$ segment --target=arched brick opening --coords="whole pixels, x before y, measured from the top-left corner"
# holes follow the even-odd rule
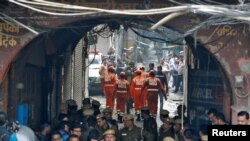
[[[39,94],[42,100],[43,105],[39,105],[37,109],[41,108],[41,113],[46,115],[49,103],[48,101],[46,104],[46,98],[48,95],[53,93],[57,95],[59,101],[55,101],[59,106],[60,102],[60,83],[61,85],[60,77],[54,79],[58,83],[52,82],[51,77],[53,77],[51,72],[56,70],[56,74],[60,74],[60,68],[64,61],[62,57],[65,53],[65,52],[73,50],[77,43],[90,29],[96,25],[104,23],[111,23],[120,24],[128,22],[128,18],[112,16],[101,16],[99,19],[99,17],[87,20],[81,20],[64,25],[62,27],[73,26],[81,26],[82,28],[73,29],[69,28],[61,28],[53,29],[49,32],[40,35],[35,38],[28,44],[26,46],[16,57],[12,62],[10,71],[8,73],[9,92],[8,113],[15,118],[16,114],[16,107],[20,102],[16,96],[18,89],[16,89],[16,86],[19,81],[23,79],[22,77],[28,75],[23,75],[25,71],[32,71],[33,65],[37,65],[37,62],[33,62],[32,59],[38,56],[31,56],[28,54],[32,49],[37,48],[41,49],[44,52],[42,57],[44,62],[39,62],[38,60],[39,71],[37,75],[41,74],[42,78],[37,78],[41,80],[41,87],[45,89]],[[220,110],[226,114],[227,119],[230,119],[230,117],[231,95],[230,88],[228,84],[228,79],[222,68],[218,62],[215,57],[210,54],[209,55],[209,51],[203,49],[200,50],[194,49],[194,41],[191,37],[187,37],[186,41],[193,53],[197,55],[198,58],[201,57],[200,51],[204,51],[208,53],[208,57],[213,60],[213,64],[211,65],[204,66],[204,70],[208,67],[216,69],[221,81],[220,85],[222,90],[227,93],[227,100],[223,101],[223,106],[227,107]],[[137,20],[146,20],[143,18],[131,18]],[[30,70],[24,70],[26,65]],[[17,65],[20,70],[16,71]],[[209,61],[206,59],[200,59],[204,61]],[[54,68],[50,67],[53,65],[56,67]],[[15,77],[15,81],[13,81],[13,76]],[[9,102],[13,100],[13,97],[15,102]],[[40,121],[34,120],[34,123]],[[27,66],[27,64],[31,64],[31,66]],[[36,101],[32,101],[32,103],[36,103]],[[26,99],[29,103],[31,101]],[[85,24],[88,27],[84,27]],[[191,89],[189,93],[192,93]],[[212,65],[217,65],[216,67]],[[207,62],[203,62],[206,64]]]

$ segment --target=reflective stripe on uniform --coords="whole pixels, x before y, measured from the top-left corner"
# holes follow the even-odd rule
[[[135,90],[141,90],[141,88],[135,88]]]
[[[117,91],[117,93],[127,93],[127,91]]]
[[[105,84],[105,86],[114,86],[114,84]]]
[[[149,91],[158,91],[158,89],[146,89]]]

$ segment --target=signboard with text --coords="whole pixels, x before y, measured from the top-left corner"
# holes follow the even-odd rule
[[[18,25],[13,23],[8,22],[0,21],[0,81],[1,83],[4,75],[4,73],[12,59],[16,56],[17,53],[20,49],[21,45],[23,45],[25,38],[25,33],[27,33],[23,30],[20,29],[22,28]]]
[[[207,72],[203,70],[192,70],[190,71],[189,80],[189,84],[188,105],[188,116],[190,121],[194,127],[198,127],[200,124],[204,124],[208,122],[206,118],[206,112],[207,112],[209,108],[214,108],[218,110],[218,111],[222,111],[223,107],[223,96],[224,92],[222,79],[220,76],[219,71],[211,71]]]

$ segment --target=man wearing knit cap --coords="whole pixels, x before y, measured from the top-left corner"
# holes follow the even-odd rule
[[[143,91],[146,87],[147,91],[147,94],[148,106],[150,110],[150,115],[151,113],[153,117],[156,117],[157,116],[158,102],[158,95],[159,89],[160,89],[162,93],[165,98],[166,101],[167,97],[167,96],[162,84],[160,80],[157,78],[155,76],[154,70],[151,70],[149,73],[149,77],[145,82],[142,88],[141,93],[143,93]]]
[[[123,118],[124,128],[120,130],[119,135],[117,136],[119,136],[118,140],[121,141],[131,141],[135,140],[139,141],[144,140],[149,141],[153,141],[153,137],[152,134],[145,130],[140,128],[141,127],[137,127],[134,123],[134,120],[133,115],[129,114],[127,114],[123,116]]]

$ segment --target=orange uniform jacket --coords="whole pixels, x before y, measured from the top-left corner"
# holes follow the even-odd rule
[[[127,80],[123,79],[119,80],[118,80],[115,85],[115,95],[117,106],[117,108],[116,108],[118,112],[124,113],[125,112],[125,108],[127,100],[130,98],[129,91],[129,82]]]
[[[142,92],[146,86],[147,92],[147,94],[148,106],[150,110],[150,113],[156,116],[157,112],[158,100],[158,93],[159,89],[161,90],[163,95],[165,94],[165,91],[161,82],[158,78],[154,77],[149,77],[145,82],[142,88]]]
[[[114,96],[115,84],[117,80],[117,78],[115,74],[109,72],[105,74],[103,78],[104,91],[106,95],[106,107],[110,107],[112,110],[114,107]]]
[[[131,84],[130,90],[131,94],[134,99],[135,109],[135,111],[138,111],[136,112],[140,111],[143,105],[143,96],[141,96],[141,89],[145,81],[145,78],[139,75],[140,76],[135,76],[132,81]]]

